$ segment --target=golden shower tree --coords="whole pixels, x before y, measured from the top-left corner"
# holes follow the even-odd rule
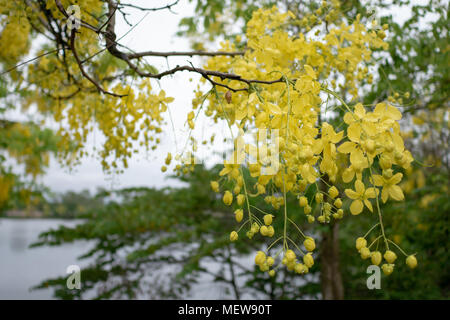
[[[126,168],[128,159],[142,148],[156,152],[169,104],[178,97],[169,97],[155,86],[157,80],[183,72],[189,72],[202,76],[186,118],[190,130],[195,130],[197,115],[201,113],[228,126],[236,148],[211,186],[217,192],[223,192],[223,203],[234,208],[237,227],[230,234],[230,241],[239,241],[240,237],[267,237],[267,248],[256,253],[255,260],[261,271],[273,276],[281,266],[303,275],[314,265],[317,233],[306,234],[290,216],[286,205],[287,197],[294,196],[309,223],[326,225],[330,229],[322,235],[322,293],[325,298],[343,298],[343,289],[339,270],[338,223],[345,215],[358,215],[365,211],[374,212],[375,224],[365,234],[355,235],[356,247],[362,257],[381,267],[386,276],[393,272],[397,254],[404,255],[404,262],[413,269],[417,264],[415,256],[404,252],[385,231],[381,203],[405,200],[400,186],[404,171],[410,168],[414,156],[405,148],[399,123],[403,113],[399,111],[402,95],[397,94],[386,100],[363,104],[360,97],[365,85],[375,80],[369,70],[374,62],[372,51],[387,50],[386,35],[390,26],[363,22],[358,15],[354,20],[343,19],[339,1],[325,1],[316,4],[315,9],[301,16],[283,8],[274,7],[256,10],[246,25],[246,33],[235,36],[233,41],[223,41],[217,51],[160,52],[156,51],[135,52],[121,44],[115,32],[116,18],[130,9],[148,11],[171,10],[179,1],[158,8],[142,7],[113,0],[55,1],[12,1],[0,0],[0,60],[3,66],[2,85],[12,92],[1,98],[15,101],[7,107],[20,110],[34,106],[42,116],[42,125],[51,120],[61,124],[55,144],[60,159],[70,166],[89,153],[85,147],[88,135],[96,126],[107,139],[98,153],[104,170],[111,172]],[[204,65],[185,64],[159,71],[147,63],[151,57],[198,56],[206,58]],[[181,175],[195,165],[186,160],[187,153],[173,156],[168,153],[163,171],[169,166]],[[262,197],[274,210],[267,212],[250,204],[251,197]],[[2,174],[0,201],[8,196],[7,180]],[[23,61],[35,42],[39,50],[34,58]],[[244,141],[241,135],[254,132],[256,137],[252,142]],[[284,221],[280,230],[271,226],[274,219]],[[261,135],[269,137],[270,143],[261,145]],[[368,236],[376,234],[375,240],[368,244]],[[251,180],[243,178],[246,170],[250,172]],[[293,241],[299,235],[303,241]]]

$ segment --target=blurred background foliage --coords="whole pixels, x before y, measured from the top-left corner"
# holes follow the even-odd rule
[[[43,233],[35,246],[55,245],[88,239],[92,245],[83,257],[92,262],[82,270],[83,285],[81,290],[67,290],[65,277],[45,280],[35,288],[54,287],[56,297],[64,299],[85,298],[135,298],[143,295],[155,298],[183,298],[198,281],[205,279],[224,285],[231,298],[259,297],[277,299],[320,298],[320,256],[310,275],[306,278],[279,271],[274,279],[258,271],[248,255],[263,246],[261,239],[254,241],[241,240],[231,245],[227,236],[235,225],[233,210],[225,207],[209,187],[209,181],[216,179],[219,167],[208,169],[197,165],[195,171],[178,178],[187,183],[185,188],[148,189],[136,188],[111,191],[101,190],[94,196],[85,192],[50,196],[45,189],[23,178],[41,174],[47,165],[49,153],[56,152],[57,138],[51,132],[30,123],[17,123],[0,120],[0,213],[12,208],[35,208],[51,216],[84,218],[83,222],[74,228],[63,227]],[[402,187],[407,199],[401,203],[389,203],[383,206],[386,231],[408,252],[417,252],[419,264],[415,270],[407,269],[400,256],[396,272],[388,277],[382,276],[382,290],[368,290],[366,285],[368,261],[362,263],[354,245],[355,238],[365,233],[376,221],[376,217],[367,213],[354,217],[345,216],[339,224],[340,264],[346,299],[450,299],[449,205],[449,73],[449,2],[445,1],[365,1],[341,1],[342,19],[351,21],[360,13],[365,20],[373,18],[370,8],[377,8],[380,24],[389,23],[389,52],[376,54],[377,68],[373,70],[373,81],[361,87],[364,104],[372,104],[400,94],[403,103],[399,105],[404,115],[402,126],[408,146],[416,160]],[[211,49],[218,40],[235,39],[243,30],[253,11],[262,6],[276,5],[289,9],[301,20],[302,13],[317,9],[318,2],[312,1],[216,0],[189,0],[196,5],[195,15],[181,19],[178,36],[190,37],[193,49]],[[295,199],[289,199],[288,207],[293,219],[308,232],[310,228]],[[24,165],[24,175],[13,173],[6,160],[6,154]],[[391,14],[397,10],[411,10],[411,16],[400,25]],[[252,204],[270,212],[269,206],[261,201]],[[292,26],[293,32],[305,32],[304,27]],[[5,87],[0,80],[0,95],[6,96]],[[9,108],[6,104],[0,107],[0,113]],[[245,40],[240,46],[245,49]]]

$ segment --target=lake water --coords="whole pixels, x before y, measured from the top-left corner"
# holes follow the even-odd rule
[[[30,291],[30,288],[37,285],[42,281],[49,278],[60,276],[66,276],[66,270],[69,265],[78,265],[81,267],[88,263],[85,261],[81,262],[76,259],[87,250],[86,243],[79,242],[52,247],[44,246],[46,247],[29,248],[29,245],[37,241],[40,233],[61,225],[72,226],[80,222],[72,220],[50,219],[0,219],[0,299],[52,299],[52,289],[47,289]]]
[[[89,251],[89,243],[85,241],[51,247],[47,246],[31,248],[28,247],[38,240],[39,234],[50,229],[56,229],[60,225],[73,226],[81,222],[74,220],[52,219],[14,219],[0,218],[0,299],[53,299],[52,289],[29,290],[44,280],[62,276],[69,276],[66,272],[68,266],[72,265],[85,266],[90,262],[85,259],[80,261],[76,258]],[[185,295],[184,299],[229,299],[233,297],[224,285],[213,283],[210,275],[202,275],[197,279],[198,283],[193,286],[193,290]],[[204,266],[212,272],[219,267],[214,263],[208,263]],[[240,263],[251,263],[252,257],[240,259]],[[140,299],[146,299],[143,295]],[[167,266],[168,271],[171,266]],[[256,297],[246,297],[247,299]]]
[[[45,219],[12,219],[0,218],[0,299],[53,299],[52,289],[29,290],[44,280],[63,276],[68,278],[66,271],[69,265],[77,265],[83,268],[89,263],[89,259],[80,260],[76,259],[90,249],[90,243],[86,241],[80,241],[70,244],[65,244],[52,247],[48,246],[29,248],[31,244],[37,241],[40,233],[56,228],[60,225],[73,226],[81,222],[80,220]],[[229,286],[214,282],[211,275],[201,274],[197,279],[197,283],[193,285],[191,292],[187,292],[182,298],[186,299],[233,299],[234,295],[230,291]],[[242,265],[253,266],[253,255],[234,258]],[[208,262],[201,265],[213,273],[220,269],[216,262]],[[242,294],[241,299],[259,299],[268,297],[252,294]],[[246,278],[237,278],[238,287],[244,285]],[[141,295],[138,299],[148,299],[147,295]],[[164,270],[171,270],[172,266],[168,265]],[[183,250],[171,253],[183,254]],[[225,277],[229,276],[226,271]],[[152,277],[146,279],[151,281]],[[303,281],[300,277],[298,281]]]

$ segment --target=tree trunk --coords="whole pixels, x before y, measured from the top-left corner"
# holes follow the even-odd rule
[[[344,291],[341,273],[340,271],[339,248],[339,241],[338,236],[339,224],[335,222],[331,222],[328,231],[323,233],[323,237],[321,247],[320,264],[321,262],[321,284],[322,298],[325,300],[342,300],[344,297]]]

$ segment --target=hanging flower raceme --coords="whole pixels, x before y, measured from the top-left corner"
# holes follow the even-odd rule
[[[373,106],[365,106],[357,101],[358,85],[367,77],[373,48],[388,48],[379,33],[365,27],[358,16],[351,25],[329,22],[328,28],[320,28],[320,19],[315,25],[319,31],[312,38],[310,33],[291,34],[285,26],[296,22],[291,12],[281,13],[275,8],[256,11],[247,26],[247,50],[244,56],[216,56],[209,59],[204,69],[236,74],[240,77],[212,77],[217,84],[206,95],[205,114],[216,121],[221,119],[227,123],[236,148],[220,173],[221,181],[227,180],[232,187],[224,190],[223,203],[234,206],[236,221],[242,225],[229,236],[235,242],[243,229],[250,239],[257,235],[274,239],[265,252],[259,251],[254,260],[261,270],[273,276],[280,265],[300,274],[307,273],[314,264],[312,252],[316,249],[314,239],[306,235],[290,217],[286,207],[286,197],[290,194],[296,197],[309,222],[329,223],[333,219],[342,219],[346,209],[344,202],[348,198],[350,214],[357,215],[366,212],[380,219],[365,237],[358,237],[357,248],[363,259],[369,259],[377,265],[386,260],[382,267],[385,274],[392,273],[396,256],[389,246],[394,246],[403,253],[402,249],[392,242],[385,234],[380,206],[380,195],[383,203],[389,200],[400,201],[405,199],[399,185],[403,176],[398,170],[409,169],[413,159],[410,152],[406,150],[401,135],[399,121],[402,117],[401,113],[391,102],[380,102]],[[346,103],[333,89],[327,80],[333,76],[342,79],[339,85],[347,89],[353,97],[352,103]],[[249,195],[262,198],[274,208],[271,213],[249,205]],[[298,232],[303,239],[307,254],[288,236],[290,231]],[[342,110],[345,117],[337,121],[326,121],[328,112]],[[385,253],[370,251],[371,246],[381,241],[385,246]],[[379,230],[379,236],[368,246],[366,238],[373,230]],[[241,134],[253,131],[256,138],[251,142],[244,140]],[[283,228],[277,231],[272,224],[273,219],[283,219]],[[414,268],[416,262],[415,257],[409,254],[406,264]],[[350,184],[341,195],[337,185],[343,182]],[[210,184],[215,193],[222,189],[215,180]],[[232,51],[235,47],[229,42],[225,42],[222,49]],[[245,181],[243,172],[248,169],[253,182]],[[276,248],[278,243],[282,249],[272,257],[269,251]],[[232,134],[237,129],[241,132],[237,137]],[[306,193],[312,187],[316,194]],[[257,79],[257,81],[242,81],[242,79]]]

